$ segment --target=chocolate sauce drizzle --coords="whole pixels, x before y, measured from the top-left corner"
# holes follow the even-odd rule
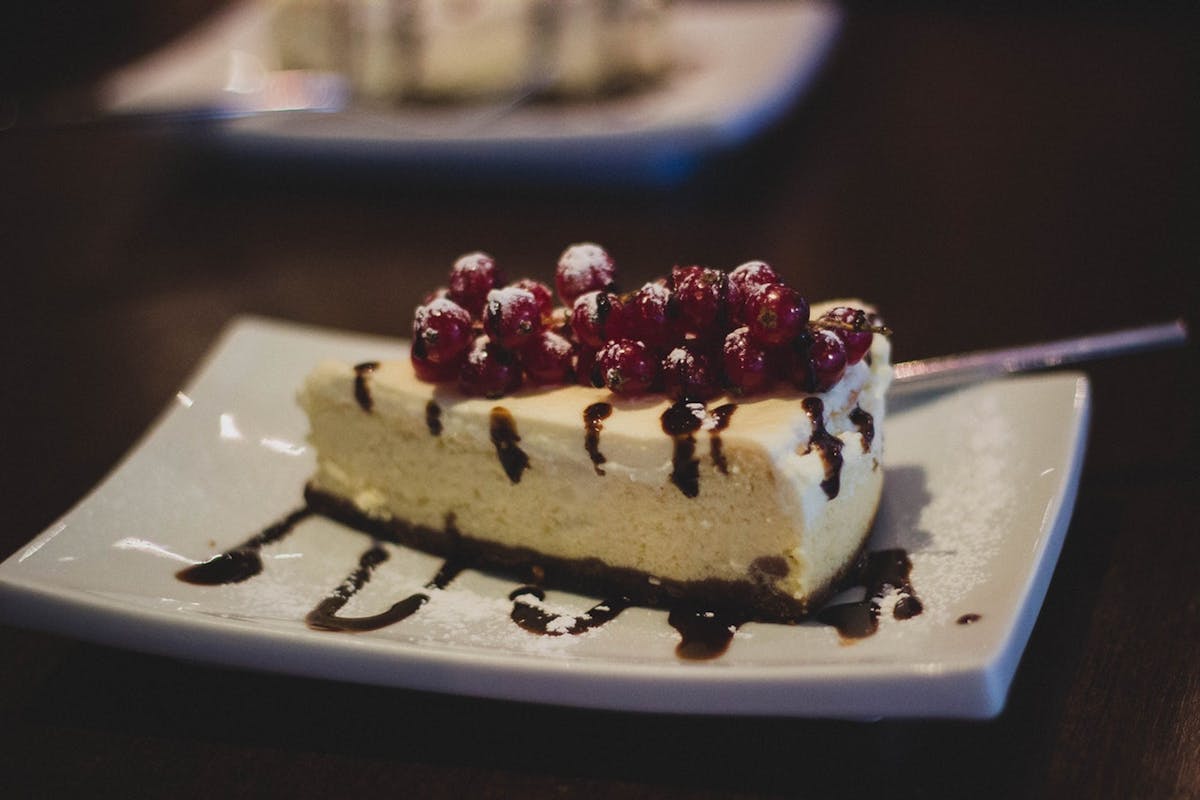
[[[816,615],[819,622],[836,627],[843,639],[857,639],[869,636],[876,632],[881,608],[881,600],[889,588],[896,590],[899,595],[893,609],[893,617],[898,620],[905,620],[922,614],[923,606],[910,582],[911,562],[905,549],[889,549],[870,553],[860,564],[853,583],[866,587],[866,596],[860,601],[827,606]]]
[[[856,406],[849,414],[850,421],[855,424],[858,428],[862,437],[862,446],[864,454],[869,452],[875,435],[875,429],[872,415],[864,410],[860,406]]]
[[[670,481],[678,487],[686,497],[696,497],[699,493],[699,460],[695,457],[696,443],[696,432],[702,428],[706,420],[713,420],[710,429],[710,449],[714,465],[722,474],[728,474],[728,464],[724,455],[720,435],[729,425],[737,404],[728,403],[711,410],[707,409],[704,403],[684,397],[666,409],[660,419],[663,431],[674,440]]]
[[[602,476],[606,474],[601,465],[606,462],[606,458],[599,450],[599,439],[603,426],[602,421],[612,415],[613,408],[611,404],[603,402],[598,402],[587,406],[583,413],[585,433],[585,448],[593,464],[596,474]]]
[[[728,403],[713,409],[710,413],[715,422],[710,431],[710,449],[714,465],[718,471],[724,474],[728,475],[728,464],[723,452],[723,448],[720,434],[728,427],[733,414],[738,404]]]
[[[431,399],[426,403],[426,423],[429,430],[432,435],[436,436],[440,435],[443,429],[443,425],[441,421],[441,416],[442,410],[435,400]]]
[[[314,513],[310,508],[304,507],[293,511],[252,538],[203,562],[178,571],[175,577],[184,582],[200,585],[217,585],[242,582],[260,573],[263,568],[260,552],[263,547],[288,535],[297,524]]]
[[[900,594],[892,613],[898,621],[922,614],[923,607],[910,582],[911,563],[904,549],[871,552],[858,566],[846,585],[865,585],[867,594],[862,601],[828,606],[817,615],[817,621],[836,627],[843,639],[857,639],[872,635],[878,628],[881,599],[890,586]],[[367,584],[375,567],[387,560],[388,553],[378,541],[360,557],[358,566],[329,596],[321,600],[304,618],[311,629],[335,632],[373,631],[402,621],[420,609],[431,597],[420,591],[397,602],[382,613],[364,617],[339,617],[338,612]],[[299,522],[318,512],[306,506],[291,512],[245,542],[205,562],[176,572],[177,579],[202,586],[242,582],[262,572],[261,548],[288,535]],[[603,600],[580,616],[557,615],[536,604],[546,599],[542,587],[524,584],[510,593],[513,606],[510,617],[521,629],[544,636],[579,635],[608,623],[634,603],[626,597]],[[727,650],[736,631],[750,618],[739,612],[707,609],[681,603],[670,606],[668,621],[682,636],[675,652],[680,659],[701,660],[717,658]],[[445,589],[469,564],[465,559],[451,555],[424,588]],[[768,575],[786,574],[786,563],[776,564],[770,559],[759,559],[758,570]],[[965,614],[956,621],[963,626],[979,620],[978,614]],[[447,520],[447,534],[457,536],[452,517]]]
[[[395,603],[385,611],[378,614],[362,617],[340,617],[337,612],[368,582],[375,567],[389,558],[386,550],[378,542],[361,556],[358,568],[347,577],[331,595],[321,600],[315,608],[306,615],[305,622],[311,629],[335,632],[361,632],[377,630],[404,620],[421,608],[430,598],[426,593],[415,593]],[[443,565],[435,577],[427,584],[425,588],[445,588],[464,567],[461,563],[449,559]]]
[[[820,454],[825,468],[825,478],[820,485],[827,497],[831,500],[837,496],[840,490],[840,474],[843,462],[841,440],[829,433],[825,427],[823,402],[820,398],[811,396],[803,399],[802,406],[810,418],[813,430],[809,444],[809,449],[816,447]]]
[[[514,601],[510,617],[519,627],[532,633],[549,636],[578,635],[609,622],[633,603],[627,598],[601,601],[582,615],[574,616],[555,614],[526,599],[531,596],[538,602],[545,601],[545,592],[540,586],[524,585],[509,593],[509,599]]]
[[[982,618],[980,614],[974,613],[966,613],[957,618],[956,624],[961,625],[971,625],[978,621]]]
[[[407,618],[428,600],[428,595],[414,594],[395,604],[382,613],[365,617],[338,617],[337,612],[365,585],[375,567],[388,559],[388,554],[382,546],[377,543],[361,556],[358,568],[353,572],[327,597],[320,601],[316,607],[305,616],[306,624],[312,629],[340,632],[356,632],[376,630]]]
[[[361,408],[367,412],[371,412],[373,408],[373,399],[369,390],[368,378],[380,365],[378,361],[371,361],[358,364],[354,366],[355,377],[354,392],[356,400]]]
[[[504,471],[512,483],[518,483],[524,470],[530,466],[527,454],[517,445],[521,438],[517,433],[515,421],[511,413],[505,408],[498,406],[492,409],[490,416],[490,436]]]
[[[674,439],[671,480],[686,497],[696,497],[699,493],[699,462],[695,457],[696,440],[695,434],[701,427],[707,413],[703,403],[683,399],[668,407],[661,417],[662,430]]]

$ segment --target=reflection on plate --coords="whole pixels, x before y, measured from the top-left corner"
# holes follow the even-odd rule
[[[286,111],[245,113],[280,107],[274,91],[247,92],[243,76],[261,43],[264,15],[254,6],[235,8],[189,38],[113,75],[102,88],[101,108],[115,114],[191,113],[221,120],[210,130],[218,147],[246,155],[335,159],[340,164],[366,162],[448,174],[502,176],[516,180],[566,179],[575,182],[672,184],[689,176],[704,157],[739,146],[775,121],[814,79],[836,39],[843,12],[828,3],[750,2],[733,4],[680,2],[673,6],[670,37],[676,69],[650,89],[589,102],[531,103],[520,98],[484,103],[430,105],[406,104],[383,110],[354,106],[327,113]],[[311,93],[299,88],[292,77],[283,93],[294,108],[297,94],[328,99],[332,87],[318,80]]]
[[[979,384],[958,391],[903,399],[889,415],[885,493],[870,548],[906,548],[925,612],[901,623],[892,617],[887,597],[877,634],[848,644],[824,625],[744,624],[722,658],[697,662],[676,657],[677,634],[662,611],[635,607],[582,635],[538,636],[511,623],[515,581],[467,570],[442,588],[425,588],[442,564],[435,557],[390,545],[372,580],[345,605],[346,616],[375,615],[417,591],[430,598],[419,610],[395,624],[364,633],[328,633],[306,627],[305,615],[353,572],[368,544],[363,535],[322,517],[303,518],[289,535],[262,548],[264,571],[250,581],[200,587],[177,580],[176,571],[241,542],[302,504],[301,489],[315,462],[305,442],[307,424],[292,395],[313,363],[329,356],[354,363],[403,353],[403,343],[246,317],[232,325],[198,375],[149,435],[98,489],[0,568],[0,614],[9,622],[99,642],[215,663],[342,680],[537,702],[644,711],[849,717],[908,716],[983,717],[998,714],[1044,595],[1068,522],[1082,459],[1089,400],[1086,378],[1075,374],[1055,374]],[[597,599],[552,592],[545,602],[572,615],[593,607]]]

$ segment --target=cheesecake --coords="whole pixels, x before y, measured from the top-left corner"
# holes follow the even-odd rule
[[[418,310],[410,357],[355,364],[328,361],[316,365],[299,392],[318,462],[305,494],[313,510],[389,540],[554,587],[649,605],[732,609],[749,619],[796,622],[815,612],[853,569],[864,550],[882,491],[885,399],[891,378],[890,342],[873,309],[853,299],[803,308],[803,323],[789,330],[776,294],[762,301],[769,315],[746,301],[746,294],[769,295],[729,273],[676,271],[671,281],[644,286],[646,298],[675,296],[676,341],[648,348],[658,372],[641,385],[605,360],[612,343],[591,353],[586,310],[597,303],[576,285],[562,300],[576,309],[578,336],[567,327],[559,336],[573,352],[572,373],[553,383],[507,378],[481,389],[471,359],[485,360],[489,352],[528,352],[532,345],[513,338],[528,328],[500,290],[481,291],[476,268],[492,269],[477,252],[458,282],[433,296]],[[805,380],[758,382],[733,367],[704,367],[717,374],[706,390],[669,376],[695,353],[705,305],[684,303],[691,285],[714,286],[726,354],[748,329],[780,354],[802,351],[809,360]],[[820,380],[820,359],[849,336],[835,380]],[[559,287],[578,276],[580,250],[568,251],[560,262]],[[471,320],[467,345],[450,344],[458,314]],[[600,286],[612,280],[603,256],[591,260]],[[634,308],[637,297],[612,294],[612,307]],[[625,343],[636,328],[631,323],[608,338]],[[544,315],[547,328],[563,319]],[[440,346],[443,363],[430,363]]]

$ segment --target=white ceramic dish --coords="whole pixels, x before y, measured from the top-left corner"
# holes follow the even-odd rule
[[[182,41],[113,75],[101,89],[101,107],[110,114],[168,114],[221,119],[212,131],[218,144],[242,154],[335,159],[342,165],[363,162],[464,173],[506,174],[516,179],[567,177],[577,181],[671,183],[686,177],[703,157],[743,144],[780,116],[815,78],[841,28],[842,11],[828,3],[755,2],[731,4],[678,2],[672,9],[670,42],[677,66],[665,81],[645,91],[592,102],[534,103],[509,101],[441,106],[410,104],[379,111],[351,106],[325,114],[284,110],[260,113],[278,105],[270,89],[246,90],[248,64],[269,63],[263,32],[267,19],[260,4],[237,5]],[[322,82],[314,94],[323,103],[328,102],[330,88]],[[288,103],[295,103],[295,89],[286,93]]]
[[[925,607],[921,616],[898,622],[885,599],[878,633],[846,645],[833,628],[814,623],[792,626],[751,623],[741,626],[723,657],[689,662],[674,655],[678,637],[664,612],[636,607],[584,635],[549,637],[527,633],[509,620],[514,582],[468,570],[406,620],[370,633],[329,633],[306,628],[304,615],[350,574],[368,545],[366,537],[318,516],[302,522],[290,536],[264,549],[264,573],[243,583],[212,587],[183,584],[175,571],[244,540],[302,504],[301,489],[315,462],[305,443],[307,422],[292,397],[312,363],[329,356],[353,362],[404,355],[404,343],[246,317],[232,324],[200,371],[152,431],[92,494],[0,567],[0,615],[8,622],[103,643],[201,661],[325,678],[518,700],[639,711],[872,718],[881,716],[986,717],[998,713],[1038,612],[1067,528],[1083,455],[1089,400],[1087,380],[1078,374],[1051,374],[974,385],[954,392],[902,398],[888,417],[885,497],[870,547],[906,547],[913,563],[912,582]],[[349,615],[375,614],[426,584],[441,563],[431,556],[387,545],[391,557],[344,610]],[[578,614],[596,600],[552,592],[548,601]],[[980,616],[972,625],[957,623],[965,613]]]

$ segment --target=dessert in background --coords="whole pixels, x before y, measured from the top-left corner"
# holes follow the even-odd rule
[[[406,99],[469,100],[528,94],[566,98],[587,97],[626,90],[654,81],[667,70],[671,61],[667,41],[668,10],[663,0],[279,0],[271,32],[280,68],[339,72],[347,76],[359,98],[377,102],[393,102]]]

